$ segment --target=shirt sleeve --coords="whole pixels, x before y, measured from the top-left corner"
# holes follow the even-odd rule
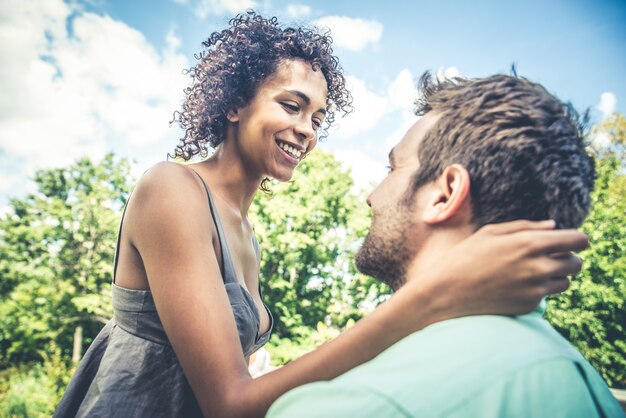
[[[329,418],[341,418],[352,417],[375,418],[385,417],[394,418],[404,418],[412,416],[391,400],[376,392],[360,387],[346,387],[337,382],[320,382],[309,384],[293,390],[284,395],[274,403],[265,418],[316,418],[320,417]]]
[[[450,418],[471,417],[522,417],[545,418],[594,418],[600,416],[594,399],[583,377],[573,361],[566,359],[553,359],[544,361],[523,369],[512,376],[505,377],[491,385],[485,390],[461,404],[446,417]]]

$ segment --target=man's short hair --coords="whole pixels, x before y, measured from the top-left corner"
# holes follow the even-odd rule
[[[594,178],[594,160],[587,154],[583,136],[583,124],[575,110],[546,91],[541,85],[517,76],[499,75],[478,79],[459,79],[433,81],[428,71],[419,80],[421,96],[416,102],[416,115],[422,115],[432,110],[442,115],[440,119],[425,136],[419,147],[418,156],[421,166],[413,177],[407,198],[412,199],[418,188],[440,176],[445,168],[455,163],[464,166],[469,172],[471,184],[470,190],[474,224],[478,227],[488,224],[522,218],[531,220],[554,219],[560,228],[578,227],[587,215]]]

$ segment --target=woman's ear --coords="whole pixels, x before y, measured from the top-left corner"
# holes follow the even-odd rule
[[[466,168],[458,164],[453,164],[445,169],[441,176],[432,184],[427,193],[426,207],[423,212],[423,221],[428,224],[435,224],[446,221],[458,215],[471,215],[470,200],[470,177]]]
[[[236,110],[230,110],[227,114],[227,120],[230,122],[234,123],[239,121],[239,113],[238,109],[234,109]]]

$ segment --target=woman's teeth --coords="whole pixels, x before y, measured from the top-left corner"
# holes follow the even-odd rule
[[[287,144],[283,142],[281,142],[277,145],[286,152],[288,153],[295,158],[300,159],[302,152]]]

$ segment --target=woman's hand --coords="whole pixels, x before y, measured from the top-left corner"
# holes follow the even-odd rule
[[[518,315],[532,311],[546,295],[562,292],[568,288],[569,282],[566,276],[578,273],[582,264],[580,259],[570,252],[584,250],[589,245],[586,235],[576,230],[554,230],[555,225],[553,221],[536,222],[521,220],[485,226],[452,248],[438,260],[434,260],[432,264],[413,280],[409,279],[405,287],[430,287],[429,294],[435,298],[432,305],[434,322],[455,317],[482,314]]]

